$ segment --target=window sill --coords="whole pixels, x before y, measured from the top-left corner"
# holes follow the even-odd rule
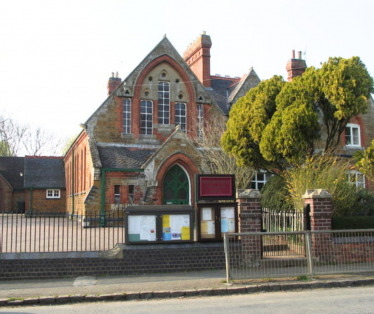
[[[124,134],[126,133],[122,133],[121,136],[121,138],[127,139],[131,139],[135,136],[131,133],[127,134],[128,133]]]

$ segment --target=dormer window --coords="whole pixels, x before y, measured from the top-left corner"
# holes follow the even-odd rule
[[[168,82],[160,81],[158,84],[158,123],[162,125],[169,124],[170,122],[169,113],[170,115],[170,83]]]
[[[349,123],[346,125],[345,132],[345,142],[346,146],[357,147],[361,147],[360,129],[360,125],[356,124]]]

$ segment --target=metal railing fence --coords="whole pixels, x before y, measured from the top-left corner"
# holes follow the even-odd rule
[[[0,252],[5,253],[34,253],[71,252],[100,251],[112,249],[118,243],[124,243],[124,221],[122,212],[106,213],[105,217],[99,214],[88,214],[83,217],[52,213],[41,213],[33,212],[32,215],[13,213],[0,213]]]
[[[304,231],[304,213],[294,210],[285,212],[285,211],[274,210],[266,208],[262,210],[262,228],[268,232],[287,232]]]
[[[309,276],[325,274],[360,272],[374,271],[374,229],[368,230],[311,231],[288,232],[238,233],[224,234],[224,242],[225,250],[227,283],[231,279],[239,279],[285,277]],[[265,254],[267,250],[272,254]],[[278,244],[272,246],[268,243]]]

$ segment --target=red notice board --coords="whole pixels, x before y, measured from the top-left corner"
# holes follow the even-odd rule
[[[196,183],[197,191],[196,190],[197,201],[202,200],[235,200],[235,175],[197,175]]]

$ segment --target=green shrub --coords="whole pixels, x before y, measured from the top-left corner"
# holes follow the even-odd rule
[[[289,194],[286,188],[286,183],[283,177],[279,175],[274,175],[264,186],[261,190],[262,197],[261,200],[261,204],[262,208],[266,208],[274,210],[287,211],[293,208],[293,204],[290,200]]]
[[[321,155],[318,154],[307,158],[302,165],[298,165],[283,172],[282,175],[285,179],[286,185],[289,195],[293,202],[296,210],[303,211],[303,196],[307,189],[325,189],[333,195],[333,213],[338,216],[349,215],[353,207],[352,206],[356,199],[356,191],[355,187],[347,183],[346,173],[351,167],[349,159],[341,159],[338,157],[328,153]]]

